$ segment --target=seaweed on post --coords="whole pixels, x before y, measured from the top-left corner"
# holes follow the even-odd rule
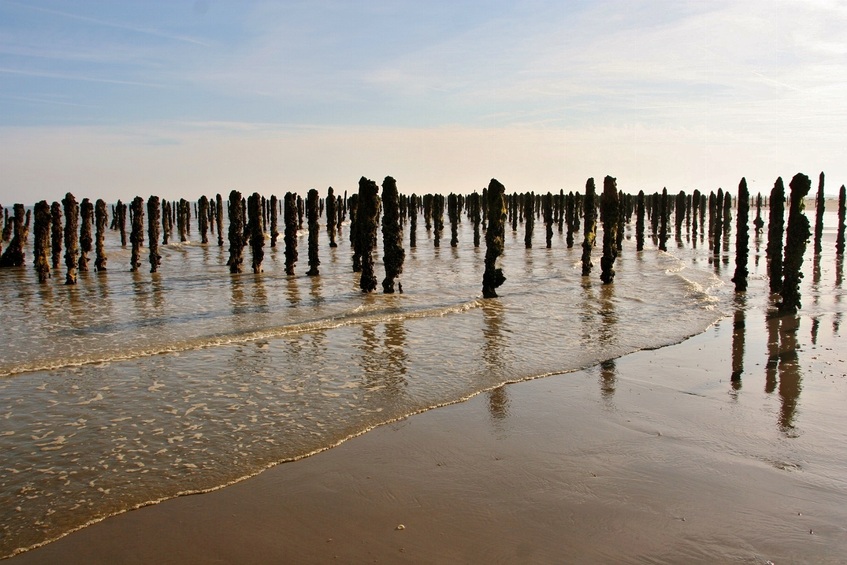
[[[395,293],[395,280],[402,274],[405,256],[402,241],[402,229],[400,221],[399,196],[394,178],[386,176],[382,185],[382,201],[383,205],[382,228],[385,273],[385,277],[382,282],[383,292],[387,294]],[[402,285],[398,286],[402,293]]]
[[[593,266],[591,259],[592,248],[594,247],[596,238],[596,197],[594,179],[590,177],[586,183],[586,193],[583,202],[583,209],[584,221],[582,251],[582,277],[589,276]]]
[[[159,197],[155,196],[151,196],[147,202],[148,226],[149,255],[150,273],[156,273],[161,263],[161,257],[158,253],[159,232],[161,208]]]
[[[309,269],[306,274],[309,276],[315,276],[319,275],[319,268],[320,263],[318,250],[319,232],[319,197],[317,189],[310,189],[307,194],[306,203],[306,215],[308,226],[308,259]]]
[[[749,254],[749,196],[746,179],[742,178],[739,185],[737,203],[738,201],[736,240],[736,251],[735,272],[732,280],[735,284],[735,292],[742,292],[746,290],[748,285],[748,271],[747,267]]]
[[[617,238],[620,209],[619,196],[616,185],[616,179],[607,175],[604,179],[604,188],[600,200],[601,221],[603,225],[603,254],[601,258],[601,273],[600,277],[603,284],[609,284],[613,282],[615,274],[614,265],[617,254]]]
[[[784,250],[783,271],[783,280],[781,292],[782,299],[779,305],[779,311],[786,313],[796,313],[801,307],[800,283],[802,278],[802,270],[803,258],[808,240],[811,236],[810,223],[803,211],[805,207],[804,200],[811,187],[811,182],[808,176],[799,173],[794,176],[789,184],[790,191],[789,214],[786,232],[786,241]]]
[[[503,254],[504,247],[505,224],[507,216],[507,210],[504,196],[505,187],[495,179],[491,179],[486,194],[487,221],[485,267],[483,275],[482,290],[484,299],[497,297],[496,289],[504,283],[506,279],[501,269],[496,266],[498,258]]]

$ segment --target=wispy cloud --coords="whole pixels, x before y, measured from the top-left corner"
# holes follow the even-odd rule
[[[140,86],[152,88],[165,88],[164,84],[116,79],[104,77],[86,76],[78,74],[64,73],[48,71],[27,70],[6,68],[0,67],[0,73],[33,77],[57,79],[76,81],[136,86]]]

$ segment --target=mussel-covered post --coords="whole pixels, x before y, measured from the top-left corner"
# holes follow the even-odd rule
[[[450,193],[447,198],[448,210],[448,217],[451,229],[451,238],[450,243],[451,247],[457,247],[458,243],[458,233],[459,211],[459,203],[457,195],[453,193]]]
[[[99,272],[106,270],[107,258],[105,251],[104,238],[108,220],[107,208],[104,200],[98,199],[95,204],[95,270]]]
[[[408,214],[409,212],[409,242],[410,248],[416,247],[416,235],[417,221],[418,201],[418,197],[414,192],[409,199]]]
[[[497,260],[503,254],[504,246],[505,223],[507,216],[507,212],[504,195],[505,187],[495,179],[491,179],[488,187],[486,196],[487,220],[485,267],[482,284],[483,298],[492,298],[497,297],[496,289],[504,283],[506,279],[501,268],[496,267]]]
[[[292,192],[287,192],[284,197],[283,208],[284,223],[285,263],[285,271],[287,275],[294,275],[294,268],[299,256],[297,248],[298,213],[297,210],[297,195]]]
[[[768,240],[766,248],[766,255],[768,263],[769,287],[772,293],[779,293],[782,287],[783,265],[783,251],[785,200],[785,193],[783,181],[780,176],[776,180],[769,199],[769,211]]]
[[[720,256],[721,249],[721,245],[724,229],[721,210],[722,209],[724,196],[722,188],[719,187],[715,201],[714,229],[713,238],[713,255],[717,257]]]
[[[50,267],[48,255],[50,247],[50,240],[51,218],[50,206],[44,199],[35,205],[34,233],[34,267],[40,283],[45,283],[50,277]]]
[[[798,173],[789,184],[790,192],[789,214],[787,227],[783,266],[782,300],[778,307],[781,312],[796,313],[801,307],[800,283],[802,276],[802,270],[803,258],[808,240],[811,234],[809,221],[804,212],[804,200],[811,187],[811,182],[808,176]]]
[[[361,272],[362,251],[357,247],[359,243],[358,231],[359,227],[358,216],[359,196],[357,192],[350,196],[349,203],[350,224],[349,235],[351,246],[353,251],[352,260],[352,268],[353,272]]]
[[[161,257],[158,253],[159,236],[160,216],[161,211],[160,200],[158,196],[151,196],[147,202],[148,226],[149,255],[150,273],[156,273],[161,263]]]
[[[667,251],[668,228],[670,207],[667,189],[664,187],[659,200],[659,242],[658,246],[660,250]]]
[[[261,273],[264,254],[264,234],[262,216],[262,197],[255,191],[248,199],[248,225],[250,236],[250,244],[252,255],[252,269],[253,273]]]
[[[377,288],[377,280],[374,270],[374,262],[373,253],[376,246],[379,223],[380,204],[377,184],[373,181],[362,176],[359,182],[358,216],[357,220],[358,226],[357,233],[358,247],[361,251],[361,266],[360,287],[362,291],[367,293],[372,292]]]
[[[529,249],[532,248],[532,242],[534,231],[534,223],[533,204],[534,198],[532,192],[526,192],[522,198],[525,222],[525,239],[524,237],[525,248]]]
[[[434,247],[440,247],[440,241],[444,226],[443,218],[444,212],[444,203],[445,199],[443,195],[434,194],[432,202],[433,239]]]
[[[60,265],[63,235],[63,229],[62,222],[63,216],[60,202],[54,201],[51,206],[51,230],[52,266],[54,270],[58,270]]]
[[[121,246],[126,248],[127,242],[126,227],[127,205],[119,200],[118,199],[116,207],[116,218],[118,229],[120,234]]]
[[[78,270],[81,272],[88,272],[88,255],[92,250],[92,246],[93,242],[92,233],[93,205],[88,198],[84,198],[81,202],[80,207],[80,215],[81,219],[80,232],[80,254],[78,262]]]
[[[270,248],[276,248],[276,242],[279,236],[278,227],[278,200],[275,195],[271,195],[269,203],[270,225]]]
[[[223,235],[223,203],[222,196],[218,193],[216,196],[216,220],[218,231],[218,246],[222,247],[224,242]]]
[[[62,202],[66,221],[64,231],[65,257],[65,265],[67,270],[66,279],[66,285],[74,285],[77,281],[78,234],[79,205],[72,194],[68,192]]]
[[[319,236],[319,195],[317,189],[310,189],[307,194],[306,205],[306,214],[308,226],[308,259],[309,269],[306,274],[309,276],[315,276],[319,275],[319,266],[320,264],[318,246]]]
[[[747,267],[749,252],[749,196],[746,179],[742,178],[739,185],[737,203],[738,208],[737,212],[736,251],[735,272],[732,280],[735,284],[735,291],[738,292],[746,291],[748,284],[748,271]]]
[[[229,245],[229,258],[227,263],[231,273],[242,273],[244,238],[244,211],[242,205],[242,197],[240,191],[232,190],[229,196],[229,229],[228,233]]]
[[[162,226],[162,245],[168,245],[172,227],[172,215],[170,202],[166,199],[164,199],[161,204]]]
[[[327,226],[327,232],[329,239],[329,248],[337,248],[336,237],[337,212],[336,205],[336,198],[334,194],[334,188],[329,186],[327,193],[325,210]]]
[[[382,186],[382,200],[383,206],[382,227],[385,273],[385,278],[382,282],[383,292],[387,294],[395,293],[395,280],[402,274],[405,255],[402,242],[402,229],[400,221],[399,196],[394,177],[387,176],[384,180]]]
[[[589,276],[593,265],[591,259],[591,252],[596,240],[596,221],[595,186],[593,178],[589,178],[586,183],[586,193],[583,201],[584,207],[584,237],[582,245],[582,276]]]
[[[601,260],[601,280],[605,285],[613,282],[615,274],[614,265],[617,254],[617,238],[620,202],[616,184],[616,179],[607,175],[604,179],[604,187],[600,202],[601,216],[601,221],[603,225],[603,254]]]
[[[545,225],[546,247],[548,249],[552,248],[553,225],[554,220],[553,215],[553,195],[549,192],[542,197],[542,203],[543,217]]]
[[[478,192],[474,192],[468,196],[468,213],[473,226],[474,233],[473,238],[473,244],[475,248],[479,248],[481,239],[480,237],[481,209],[480,196]]]
[[[643,190],[640,190],[637,196],[636,205],[636,251],[642,251],[644,246],[644,231],[645,227],[644,223],[645,217],[645,196]]]
[[[136,196],[133,201],[131,210],[132,220],[130,237],[131,249],[131,272],[137,271],[140,266],[140,251],[144,241],[143,224],[144,226],[144,201],[140,196]]]

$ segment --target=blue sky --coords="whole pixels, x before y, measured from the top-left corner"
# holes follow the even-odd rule
[[[136,195],[192,198],[236,189],[266,194],[319,189],[354,190],[361,175],[378,180],[392,174],[402,192],[470,192],[496,177],[511,191],[582,190],[587,177],[616,176],[620,188],[630,191],[735,189],[744,175],[754,191],[768,191],[777,176],[826,173],[828,194],[847,181],[847,39],[847,3],[820,0],[723,2],[393,1],[226,2],[217,1],[0,1],[0,204],[58,199],[69,189],[80,197],[129,198]]]

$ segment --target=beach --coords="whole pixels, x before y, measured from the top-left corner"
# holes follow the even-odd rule
[[[387,424],[317,455],[271,468],[257,476],[211,493],[178,498],[115,516],[9,560],[10,564],[41,563],[343,563],[550,563],[557,562],[644,563],[841,563],[847,553],[847,493],[839,465],[844,464],[845,417],[842,409],[847,390],[838,313],[814,319],[801,315],[781,327],[751,307],[741,328],[732,316],[678,345],[638,352],[585,370],[500,387],[464,401]],[[731,382],[734,349],[737,364],[739,331],[744,333],[741,382]],[[826,458],[818,457],[821,442],[833,442]]]

